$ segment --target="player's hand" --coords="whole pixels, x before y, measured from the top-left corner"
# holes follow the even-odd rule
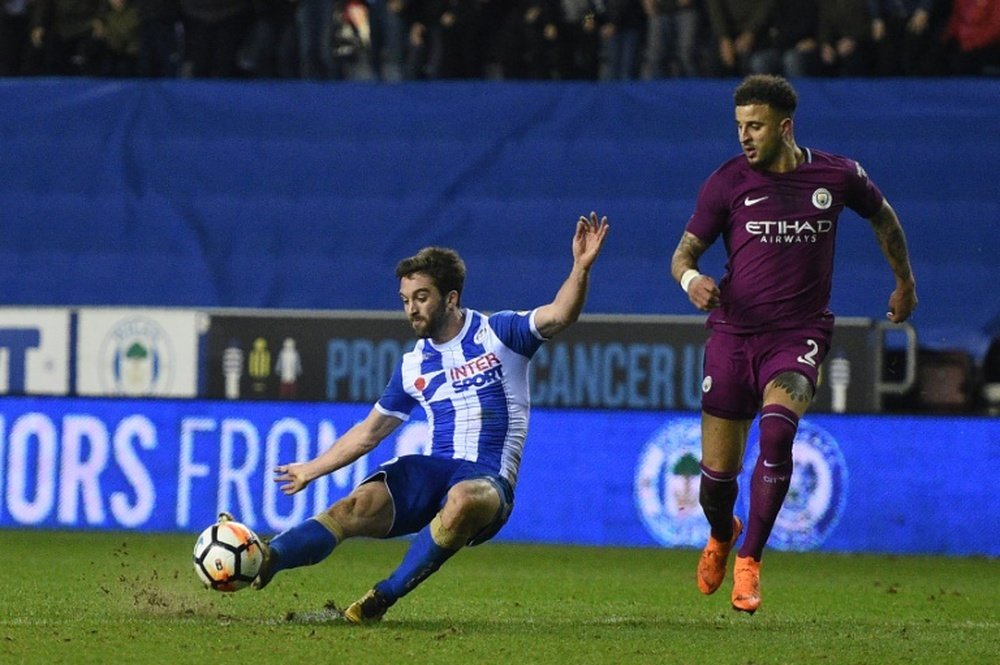
[[[688,290],[689,299],[699,310],[708,311],[717,307],[720,305],[720,290],[714,279],[710,276],[702,274],[691,281]]]
[[[890,295],[888,305],[887,318],[894,323],[900,323],[906,321],[915,309],[918,303],[915,288],[911,283],[906,285],[898,286]]]
[[[278,483],[285,483],[278,488],[286,495],[292,495],[302,490],[310,483],[312,479],[307,473],[307,464],[299,463],[281,465],[275,467],[273,480]]]
[[[609,228],[606,217],[598,218],[597,212],[591,212],[589,218],[581,216],[577,224],[576,231],[573,238],[573,254],[574,262],[584,269],[589,269],[598,256],[606,238]]]

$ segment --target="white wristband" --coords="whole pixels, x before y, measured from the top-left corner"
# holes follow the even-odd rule
[[[687,294],[691,282],[702,274],[696,269],[687,269],[682,275],[680,281],[680,285],[683,291]]]

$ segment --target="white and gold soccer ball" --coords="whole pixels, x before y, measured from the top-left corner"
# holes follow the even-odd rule
[[[199,535],[193,550],[193,563],[196,574],[206,588],[224,592],[234,592],[249,586],[258,573],[263,559],[263,554],[260,541],[256,534],[247,526],[234,520],[228,513],[221,513],[218,522],[208,527]]]

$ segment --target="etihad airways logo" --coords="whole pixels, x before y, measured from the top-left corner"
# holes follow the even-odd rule
[[[829,233],[833,227],[833,222],[829,220],[804,221],[794,220],[782,220],[772,221],[750,221],[745,224],[745,230],[752,235],[759,236],[761,243],[774,244],[816,243],[821,234]]]

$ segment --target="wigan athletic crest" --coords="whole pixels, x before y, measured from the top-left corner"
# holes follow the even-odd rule
[[[634,495],[641,520],[651,536],[662,545],[702,547],[709,536],[709,526],[699,504],[700,480],[700,419],[687,417],[669,419],[644,445],[636,468]],[[801,419],[793,448],[793,471],[791,485],[767,545],[778,550],[806,550],[818,548],[836,527],[846,505],[848,481],[847,467],[837,442],[829,433],[805,420]],[[749,512],[750,483],[759,448],[757,427],[755,423],[740,479],[740,490],[735,512],[745,519]]]
[[[637,464],[634,487],[634,495],[641,519],[651,536],[664,546],[702,546],[707,538],[709,529],[699,503],[700,475],[700,418],[683,417],[669,420],[645,444]]]
[[[101,373],[102,387],[109,394],[132,395],[168,394],[173,376],[176,359],[171,339],[167,331],[155,320],[141,316],[131,316],[120,321],[111,329],[102,342],[100,352],[103,369]]]

